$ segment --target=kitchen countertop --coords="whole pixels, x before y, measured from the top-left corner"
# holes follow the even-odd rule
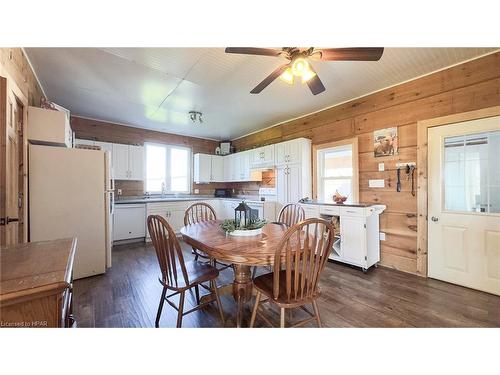
[[[376,204],[368,203],[352,203],[346,202],[342,204],[338,204],[333,202],[327,202],[319,200],[306,200],[308,201],[301,202],[299,202],[303,204],[318,205],[325,205],[343,207],[357,207],[364,208],[374,206],[376,206]]]
[[[240,196],[224,198],[220,198],[212,196],[206,195],[195,195],[193,196],[164,196],[166,197],[157,196],[143,197],[139,196],[127,198],[120,198],[115,200],[115,204],[142,204],[146,203],[169,202],[196,201],[201,200],[218,200],[222,199],[227,200],[232,200],[239,201],[244,200],[250,203],[263,203],[258,196],[246,196],[244,197]]]

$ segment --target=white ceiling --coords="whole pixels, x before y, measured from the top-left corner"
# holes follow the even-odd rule
[[[249,94],[250,90],[282,63],[286,61],[271,57],[225,54],[223,48],[27,48],[26,52],[49,99],[67,108],[75,115],[161,131],[214,139],[233,139],[251,132],[346,101],[493,51],[487,48],[386,48],[380,62],[312,62],[325,87],[326,91],[316,96],[312,95],[307,86],[297,83],[291,86],[278,79],[258,95]],[[204,121],[202,125],[191,124],[188,114],[190,110],[202,111]]]

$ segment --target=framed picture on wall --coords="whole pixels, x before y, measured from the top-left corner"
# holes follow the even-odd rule
[[[393,128],[388,128],[374,131],[374,157],[392,156],[398,154],[398,134],[397,127],[391,127]]]

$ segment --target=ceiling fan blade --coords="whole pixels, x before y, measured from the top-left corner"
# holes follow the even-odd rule
[[[320,59],[324,61],[378,61],[381,57],[384,51],[384,48],[374,47],[369,47],[367,48],[341,48],[319,49],[321,55]]]
[[[289,66],[289,64],[284,64],[286,65],[281,66],[275,70],[261,82],[249,93],[255,94],[259,93],[265,88],[282,74]]]
[[[277,56],[281,55],[283,51],[268,48],[264,48],[242,47],[227,47],[225,50],[226,53],[242,54],[255,55],[273,56]]]
[[[320,93],[325,91],[326,89],[323,84],[316,72],[313,68],[311,64],[309,64],[309,69],[315,73],[316,75],[307,81],[307,84],[311,91],[313,95],[316,95]]]

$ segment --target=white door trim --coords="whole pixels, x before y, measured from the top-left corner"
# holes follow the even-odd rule
[[[428,128],[460,122],[496,116],[500,116],[500,106],[496,106],[473,111],[430,119],[417,122],[417,168],[418,173],[417,186],[417,209],[418,213],[417,218],[417,275],[427,277],[428,261],[427,257],[428,247],[428,224],[427,220],[428,208],[427,144],[428,134]]]

